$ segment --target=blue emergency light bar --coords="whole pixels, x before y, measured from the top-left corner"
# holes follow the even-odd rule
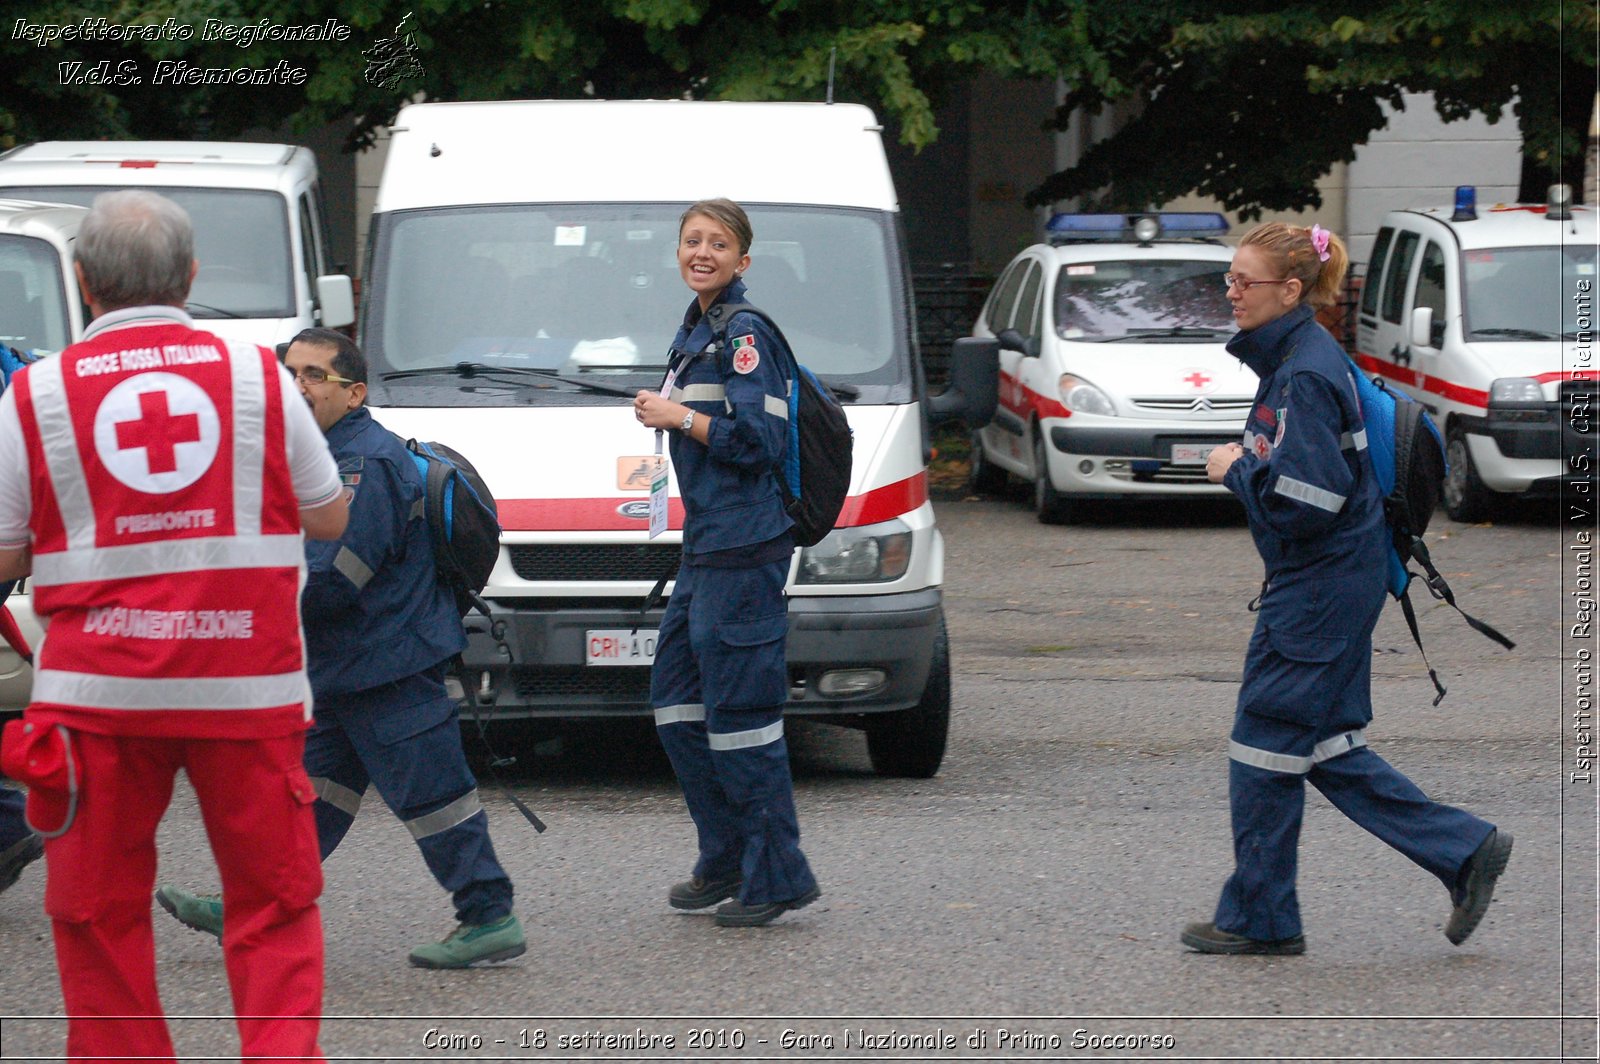
[[[1148,241],[1153,239],[1216,238],[1228,232],[1229,226],[1221,214],[1213,212],[1160,212],[1151,214],[1057,213],[1046,224],[1046,233],[1052,244],[1076,241]],[[1156,228],[1151,234],[1152,222]]]

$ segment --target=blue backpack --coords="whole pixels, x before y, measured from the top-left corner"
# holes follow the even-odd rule
[[[497,520],[497,505],[485,482],[466,458],[444,444],[410,439],[405,444],[424,482],[425,493],[421,504],[428,527],[438,578],[452,593],[463,617],[475,608],[488,618],[490,611],[481,594],[499,557],[501,529]]]
[[[1419,575],[1409,570],[1409,562],[1416,561],[1426,573],[1424,582],[1431,595],[1456,609],[1471,627],[1510,650],[1516,644],[1491,626],[1465,613],[1456,603],[1454,593],[1433,562],[1422,537],[1440,501],[1447,464],[1444,438],[1421,404],[1389,387],[1381,378],[1366,378],[1352,362],[1350,367],[1362,413],[1367,455],[1381,492],[1386,523],[1390,536],[1387,582],[1389,593],[1400,601],[1409,628],[1438,694],[1434,700],[1436,706],[1447,692],[1426,659],[1415,614],[1408,592],[1412,580]]]

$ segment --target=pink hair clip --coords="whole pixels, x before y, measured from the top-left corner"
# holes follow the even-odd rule
[[[1329,247],[1331,234],[1318,224],[1314,223],[1310,231],[1311,242],[1321,262],[1327,262],[1330,257]]]

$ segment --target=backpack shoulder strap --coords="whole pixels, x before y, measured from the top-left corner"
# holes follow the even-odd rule
[[[707,313],[710,317],[714,337],[725,341],[729,324],[735,315],[745,313],[758,317],[777,337],[791,369],[790,378],[795,379],[798,375],[798,363],[792,347],[780,327],[765,311],[750,303],[733,303],[714,306]]]

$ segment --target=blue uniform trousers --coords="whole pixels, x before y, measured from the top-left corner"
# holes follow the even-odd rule
[[[31,833],[25,822],[24,812],[26,801],[24,793],[8,786],[0,785],[0,850],[6,849]]]
[[[683,565],[662,621],[652,679],[651,698],[659,734],[678,777],[698,835],[699,855],[693,874],[710,880],[742,875],[741,903],[750,905],[795,899],[817,885],[801,849],[782,716],[788,688],[785,655],[787,620],[783,591],[788,565],[785,560],[739,570]]]
[[[514,888],[495,855],[474,777],[466,761],[460,735],[458,708],[445,694],[440,666],[411,677],[354,694],[319,697],[315,703],[315,721],[306,742],[305,767],[318,796],[314,809],[322,860],[334,852],[351,826],[369,782],[414,837],[432,874],[443,888],[452,893],[458,922],[483,925],[510,914]]]
[[[1366,746],[1365,726],[1370,717],[1371,637],[1384,601],[1379,593],[1365,622],[1347,639],[1325,641],[1330,655],[1340,643],[1344,648],[1331,658],[1313,648],[1300,656],[1324,656],[1328,661],[1299,661],[1282,655],[1259,620],[1246,659],[1245,678],[1230,744],[1229,786],[1236,868],[1222,890],[1214,921],[1218,929],[1261,941],[1288,938],[1303,933],[1296,891],[1297,852],[1307,780],[1346,816],[1440,879],[1453,894],[1465,863],[1494,827],[1467,812],[1438,803]]]

